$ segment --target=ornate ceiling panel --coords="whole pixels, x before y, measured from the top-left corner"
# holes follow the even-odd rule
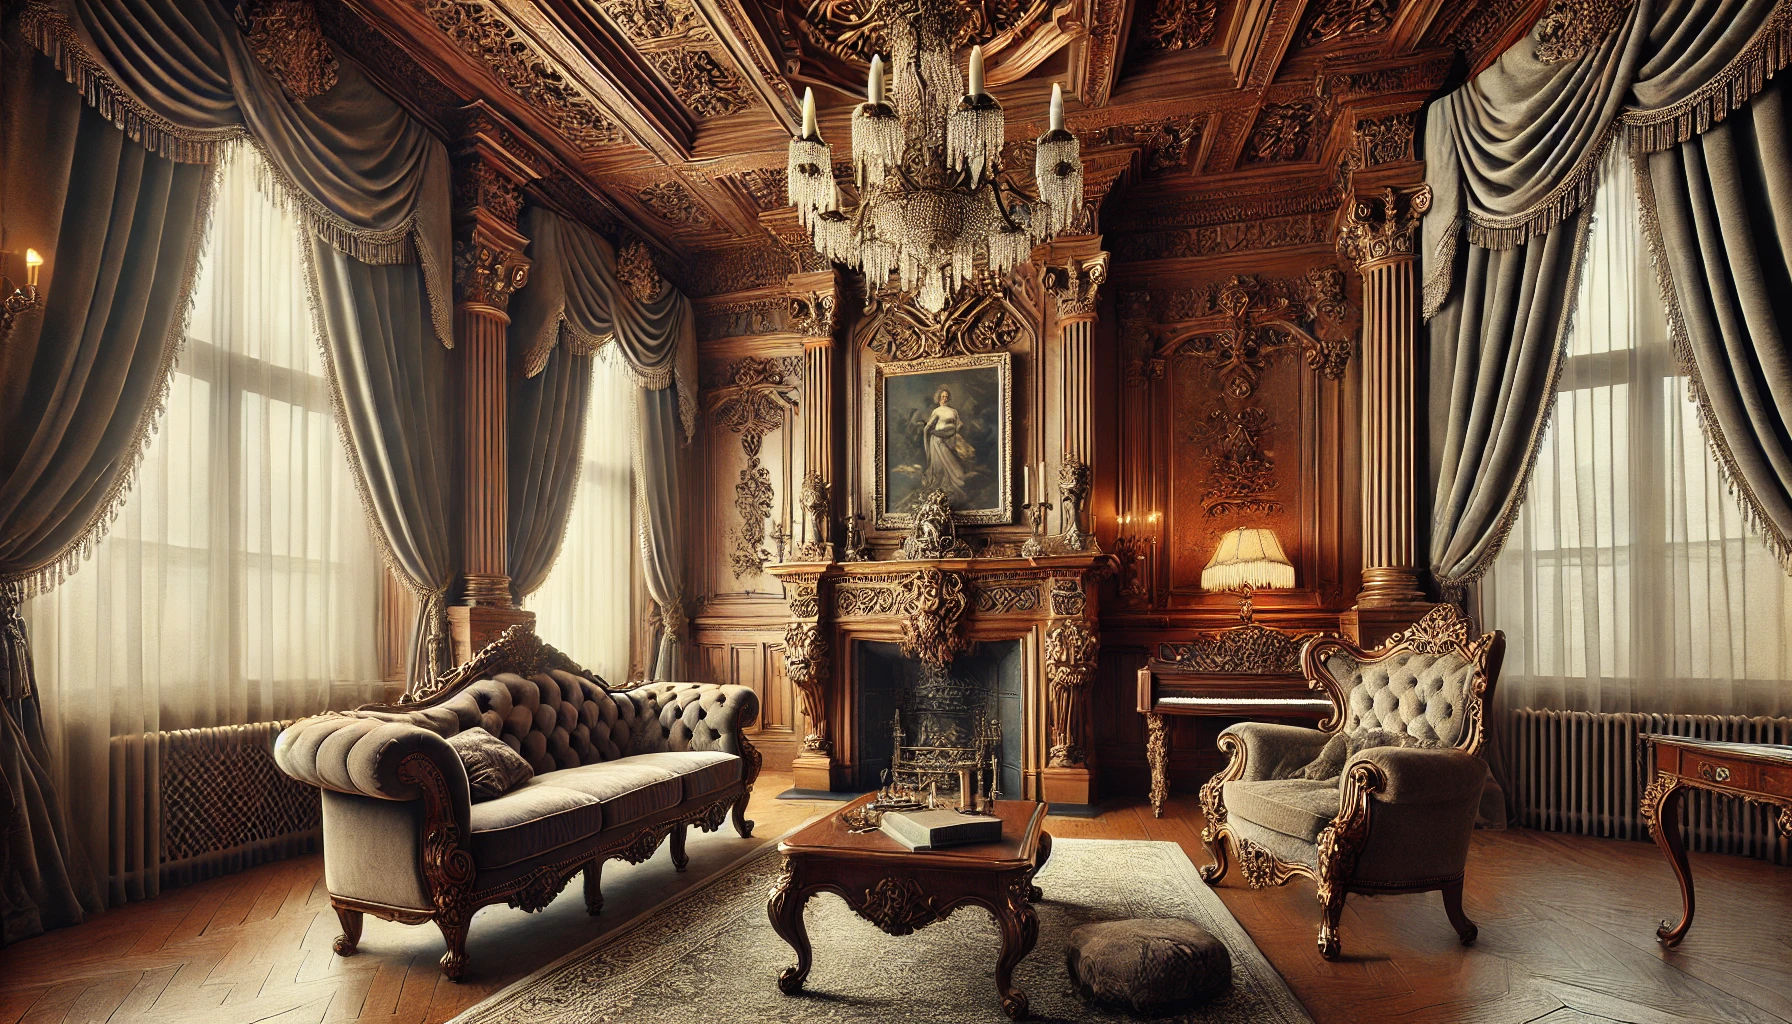
[[[1530,29],[1545,0],[963,0],[968,14],[963,43],[985,46],[989,82],[1007,110],[1009,166],[1031,165],[1030,139],[1042,131],[1052,81],[1067,85],[1068,126],[1082,141],[1091,187],[1085,229],[1103,231],[1121,260],[1198,259],[1252,249],[1322,246],[1354,173],[1416,174],[1412,142],[1418,109]],[[482,99],[536,147],[544,163],[535,195],[608,231],[634,231],[658,249],[660,264],[696,295],[757,288],[817,264],[784,200],[784,152],[803,87],[817,86],[823,136],[843,145],[871,55],[887,45],[867,0],[314,0],[323,27],[427,119],[452,135],[453,100]]]

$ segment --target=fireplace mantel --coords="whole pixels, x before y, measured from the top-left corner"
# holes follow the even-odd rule
[[[1065,555],[836,562],[784,562],[766,568],[781,581],[791,616],[785,632],[784,663],[788,677],[799,694],[810,729],[792,769],[799,790],[832,790],[849,778],[859,739],[852,734],[854,687],[852,644],[866,640],[898,642],[908,656],[941,666],[978,641],[1019,639],[1025,653],[1026,733],[1022,756],[1025,797],[1070,805],[1089,805],[1094,794],[1094,768],[1087,755],[1089,742],[1088,687],[1094,676],[1099,642],[1097,582],[1115,569],[1113,556],[1094,552]]]

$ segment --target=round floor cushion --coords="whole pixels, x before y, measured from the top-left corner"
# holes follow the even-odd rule
[[[1148,1016],[1172,1013],[1206,1001],[1228,990],[1232,984],[1230,955],[1224,944],[1198,925],[1179,919],[1135,919],[1087,924],[1072,930],[1066,955],[1069,978],[1086,1000]]]

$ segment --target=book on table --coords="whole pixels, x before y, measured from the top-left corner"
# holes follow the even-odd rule
[[[964,845],[999,842],[1002,836],[1002,819],[996,816],[964,814],[947,808],[915,811],[890,811],[882,814],[880,830],[910,851],[924,851]]]

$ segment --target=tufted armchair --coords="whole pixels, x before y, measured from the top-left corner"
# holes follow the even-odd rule
[[[691,824],[712,832],[732,813],[737,833],[748,838],[753,826],[743,815],[762,760],[742,731],[758,719],[757,696],[746,687],[688,683],[656,683],[612,689],[521,627],[514,627],[418,700],[317,716],[294,723],[276,739],[275,761],[288,775],[322,789],[325,882],[344,930],[334,947],[344,957],[357,951],[364,913],[412,924],[434,921],[445,937],[442,971],[454,981],[465,972],[467,926],[476,908],[501,901],[530,912],[546,907],[576,872],[584,871],[587,911],[595,915],[602,907],[601,868],[610,857],[643,862],[670,836],[673,865],[685,870],[685,832]],[[535,772],[534,778],[492,799],[473,803],[467,771],[448,738],[481,728],[519,753]]]
[[[1483,716],[1503,661],[1504,637],[1498,631],[1470,639],[1467,622],[1450,606],[1438,606],[1412,627],[1370,653],[1335,638],[1315,638],[1302,649],[1302,668],[1310,686],[1329,695],[1335,711],[1315,729],[1247,721],[1223,730],[1218,741],[1231,763],[1200,790],[1206,821],[1202,837],[1215,862],[1201,870],[1209,884],[1220,882],[1229,867],[1225,840],[1230,837],[1247,882],[1255,889],[1303,876],[1315,879],[1321,914],[1318,947],[1328,961],[1339,956],[1338,924],[1347,892],[1371,895],[1441,890],[1447,915],[1464,945],[1473,944],[1478,929],[1462,912],[1461,893],[1468,848],[1487,772],[1478,752],[1484,737]]]

